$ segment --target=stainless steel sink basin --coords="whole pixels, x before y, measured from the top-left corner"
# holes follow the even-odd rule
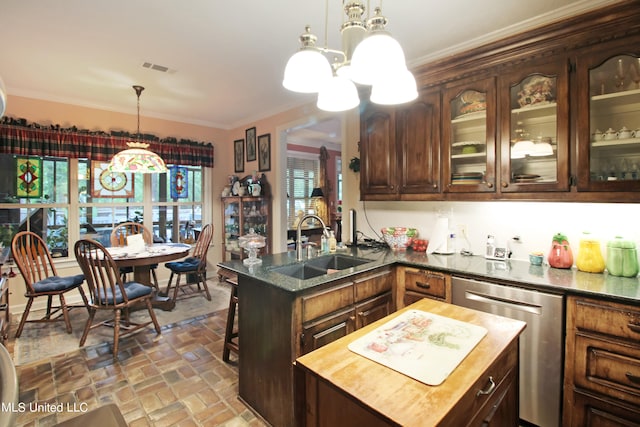
[[[325,269],[341,270],[372,262],[370,260],[337,254],[332,254],[310,259],[306,261],[306,264]]]
[[[332,270],[342,270],[371,262],[371,260],[336,254],[337,255],[328,255],[310,259],[299,263],[272,268],[271,271],[277,273],[290,277],[302,280],[308,279],[332,273]]]
[[[327,274],[327,270],[302,263],[290,265],[272,268],[271,271],[288,276],[294,278],[303,280],[312,278]]]

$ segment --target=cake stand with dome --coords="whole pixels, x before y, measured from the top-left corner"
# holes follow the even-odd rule
[[[266,238],[263,236],[256,233],[253,228],[249,228],[249,234],[239,237],[239,246],[245,250],[246,250],[248,254],[248,258],[243,260],[243,264],[248,266],[261,264],[262,260],[257,257],[260,249],[266,246]]]

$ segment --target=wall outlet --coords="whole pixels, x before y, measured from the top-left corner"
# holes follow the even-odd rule
[[[461,237],[467,237],[467,228],[466,224],[458,224],[457,227],[457,234]]]

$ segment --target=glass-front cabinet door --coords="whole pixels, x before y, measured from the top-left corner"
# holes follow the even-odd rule
[[[224,232],[223,249],[223,261],[246,258],[247,254],[243,252],[239,245],[239,237],[250,233],[251,228],[256,233],[266,237],[266,246],[262,248],[260,254],[262,255],[270,253],[271,239],[270,225],[271,209],[270,197],[266,196],[256,197],[246,196],[248,197],[223,197],[222,200]]]
[[[500,77],[498,89],[500,100],[501,147],[500,180],[501,192],[545,191],[569,191],[569,133],[568,65],[563,61],[538,66],[532,66]]]
[[[577,62],[578,86],[580,90],[578,104],[578,144],[579,148],[578,171],[578,190],[599,191],[640,191],[640,47],[635,46],[635,52],[616,54],[610,50],[584,58],[579,58]]]
[[[234,259],[240,259],[242,254],[238,239],[240,235],[241,227],[240,215],[241,209],[240,197],[227,197],[222,199],[223,203],[224,240],[223,243],[223,261]]]
[[[443,192],[495,192],[496,153],[495,149],[496,121],[496,87],[494,78],[467,83],[463,86],[454,86],[445,90],[443,101],[443,175],[444,185]]]

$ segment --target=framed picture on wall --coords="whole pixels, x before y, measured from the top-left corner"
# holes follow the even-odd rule
[[[258,137],[257,143],[258,159],[258,167],[259,171],[271,171],[271,164],[270,141],[270,134],[265,134]]]
[[[246,145],[246,158],[247,162],[256,160],[256,127],[251,127],[253,128],[246,129],[245,133]]]
[[[234,140],[234,172],[244,172],[244,139]]]

